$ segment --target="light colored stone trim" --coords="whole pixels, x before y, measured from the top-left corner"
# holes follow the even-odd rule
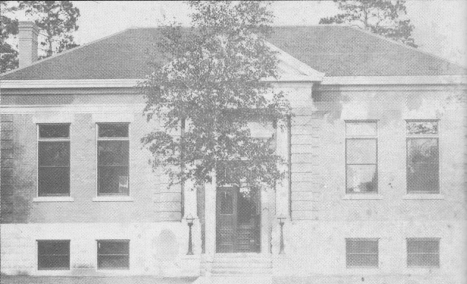
[[[383,196],[379,194],[347,194],[342,197],[343,200],[382,200],[383,198]]]
[[[445,198],[446,197],[442,194],[432,194],[426,193],[428,194],[408,194],[403,196],[402,199],[407,200],[444,200]]]
[[[33,197],[33,202],[72,202],[75,200],[71,197],[35,197],[34,199]]]

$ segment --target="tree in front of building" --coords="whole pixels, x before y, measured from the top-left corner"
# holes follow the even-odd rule
[[[1,65],[0,74],[9,71],[18,67],[18,54],[17,49],[12,42],[11,38],[18,34],[18,20],[14,18],[15,13],[23,13],[29,18],[35,22],[39,29],[42,40],[39,44],[46,53],[39,58],[48,57],[52,55],[77,46],[73,37],[73,32],[78,30],[78,26],[77,21],[80,15],[79,9],[73,5],[72,1],[0,1],[1,9],[1,40],[0,61]]]
[[[333,0],[338,3],[338,8],[343,12],[331,17],[322,18],[318,24],[348,24],[403,43],[413,47],[417,47],[411,34],[414,28],[407,16],[405,2],[405,0]]]
[[[276,181],[283,177],[280,158],[271,147],[272,139],[259,139],[252,137],[249,126],[249,122],[282,124],[290,114],[290,107],[282,92],[274,91],[271,85],[265,79],[277,78],[277,60],[275,54],[268,46],[265,39],[272,31],[270,26],[273,16],[269,9],[270,3],[251,1],[194,1],[189,3],[193,11],[191,28],[183,28],[176,24],[170,24],[160,29],[161,37],[152,66],[152,72],[140,85],[147,100],[145,111],[148,120],[157,120],[161,127],[146,135],[142,140],[153,156],[152,163],[154,168],[162,166],[170,178],[170,185],[190,180],[199,185],[207,183],[244,185],[257,188],[264,186],[273,187]],[[164,60],[160,60],[160,53],[164,54]]]

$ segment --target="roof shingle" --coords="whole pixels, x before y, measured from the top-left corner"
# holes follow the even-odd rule
[[[351,27],[322,25],[324,26],[301,26],[275,27],[274,32],[269,40],[273,44],[316,70],[324,73],[328,76],[411,76],[434,75],[463,75],[467,73],[465,69],[440,58],[402,45]],[[158,28],[131,28],[122,32],[38,62],[27,67],[10,72],[0,77],[3,80],[39,80],[82,79],[142,79],[149,70],[147,63],[149,59],[148,51],[153,50],[156,42],[160,34]]]

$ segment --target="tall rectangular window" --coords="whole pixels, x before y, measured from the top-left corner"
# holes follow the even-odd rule
[[[97,243],[98,247],[97,251],[98,253],[98,269],[129,269],[129,240],[99,240]]]
[[[129,195],[129,124],[113,123],[108,124],[98,124],[98,195]]]
[[[38,127],[38,196],[70,196],[70,147],[69,124],[40,124]]]
[[[428,120],[424,121],[407,121],[407,193],[439,193],[439,149],[438,126],[438,121]]]
[[[70,240],[37,240],[38,250],[38,270],[70,270]]]
[[[370,121],[348,121],[346,124],[346,193],[352,194],[357,193],[377,193],[378,189],[377,153],[377,126],[376,122]]]
[[[347,267],[378,267],[378,239],[346,239],[346,261]]]
[[[439,239],[413,238],[409,238],[407,241],[407,263],[408,267],[439,267],[440,262],[439,259]]]

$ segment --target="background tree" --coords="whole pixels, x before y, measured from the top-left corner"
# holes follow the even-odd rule
[[[16,8],[9,6],[8,1],[0,1],[0,22],[1,20],[0,31],[1,35],[0,42],[0,74],[18,67],[18,52],[8,41],[9,37],[16,35],[18,32],[18,21],[8,16],[6,16]]]
[[[35,21],[40,30],[44,32],[45,37],[45,41],[41,42],[41,45],[46,47],[46,57],[50,56],[55,53],[78,46],[74,41],[72,33],[78,29],[77,21],[80,15],[80,12],[78,8],[73,6],[72,1],[19,1],[19,9],[24,10],[25,14],[32,17]]]
[[[45,48],[45,56],[40,56],[39,59],[50,56],[56,53],[78,46],[75,42],[72,33],[78,29],[77,21],[80,15],[79,9],[73,6],[72,1],[0,1],[1,32],[0,47],[0,74],[14,69],[18,67],[18,52],[13,39],[18,33],[18,21],[15,17],[16,13],[24,12],[26,16],[35,21],[40,30],[41,36],[46,37],[39,44]]]
[[[399,41],[412,47],[417,47],[411,34],[415,27],[410,23],[410,19],[406,18],[406,11],[405,0],[334,0],[338,5],[339,10],[344,12],[334,16],[320,19],[319,24],[347,24],[355,26],[386,37],[396,41]]]
[[[162,166],[170,178],[170,184],[178,183],[190,179],[198,185],[210,182],[221,184],[244,184],[257,188],[264,185],[272,187],[283,174],[280,168],[281,159],[270,146],[271,139],[263,140],[252,137],[247,123],[253,120],[263,123],[269,123],[273,120],[283,122],[290,113],[289,103],[281,92],[275,92],[264,79],[277,77],[277,60],[274,52],[270,50],[264,38],[271,32],[270,24],[274,16],[269,10],[270,3],[251,1],[195,1],[188,3],[194,11],[191,15],[192,25],[191,29],[185,29],[176,24],[170,24],[161,29],[162,36],[155,53],[164,53],[165,60],[161,62],[156,57],[151,63],[154,71],[140,84],[147,100],[145,111],[148,120],[155,120],[161,122],[161,130],[155,130],[144,137],[142,141],[153,154],[153,167]]]

